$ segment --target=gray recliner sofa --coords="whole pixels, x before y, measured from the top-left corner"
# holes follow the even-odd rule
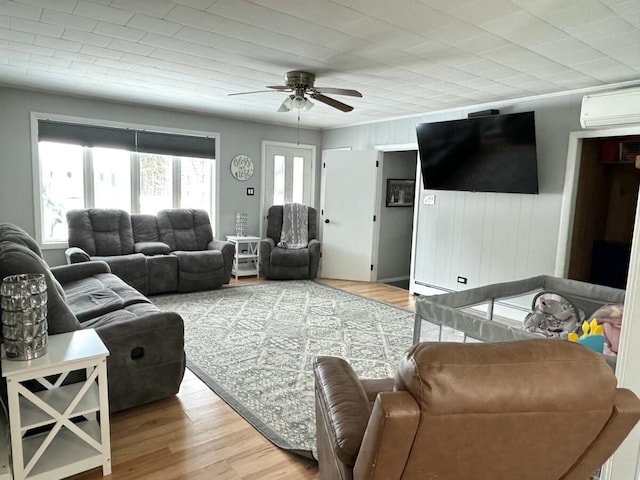
[[[161,311],[144,296],[111,272],[108,264],[102,261],[92,261],[50,268],[43,259],[38,245],[23,229],[11,224],[0,224],[0,277],[22,273],[41,273],[45,275],[47,286],[47,312],[48,334],[53,335],[93,327],[110,352],[107,362],[110,410],[114,412],[171,396],[178,392],[184,374],[185,364],[183,319],[177,313]]]
[[[102,260],[108,263],[114,273],[143,294],[155,294],[179,291],[185,292],[218,288],[230,280],[235,248],[231,243],[214,239],[207,211],[195,209],[173,209],[161,210],[157,215],[131,214],[123,210],[101,209],[80,209],[68,211],[67,216],[69,231],[69,247],[66,251],[67,263],[74,263],[92,260]]]
[[[320,258],[320,243],[317,239],[318,234],[317,219],[317,212],[313,207],[308,207],[308,248],[292,249],[282,248],[277,245],[281,240],[283,221],[283,205],[275,205],[268,208],[267,237],[260,241],[260,262],[263,276],[270,279],[313,279],[317,276]]]

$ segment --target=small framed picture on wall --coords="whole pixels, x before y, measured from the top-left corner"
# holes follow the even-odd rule
[[[386,207],[410,207],[414,205],[415,187],[415,180],[409,179],[387,179],[386,198]]]

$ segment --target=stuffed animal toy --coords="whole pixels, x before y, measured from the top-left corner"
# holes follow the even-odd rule
[[[533,311],[527,315],[524,321],[524,326],[527,331],[539,333],[547,337],[552,338],[566,339],[569,333],[575,331],[579,322],[584,318],[584,312],[576,309],[570,301],[560,295],[553,293],[541,293],[534,297],[533,306]]]
[[[623,314],[623,304],[606,304],[593,313],[591,319],[597,319],[597,321],[603,325],[603,331],[605,344],[604,347],[604,353],[610,355],[617,355]]]
[[[590,319],[592,320],[583,322],[581,329],[583,333],[580,337],[576,332],[570,332],[567,339],[572,342],[576,342],[585,346],[599,353],[603,353],[604,345],[605,343],[603,333],[604,330],[603,325],[599,324],[596,319]]]

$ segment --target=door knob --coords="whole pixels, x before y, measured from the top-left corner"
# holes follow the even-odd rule
[[[325,219],[324,222],[325,223],[327,224],[331,222],[330,221],[329,219]]]

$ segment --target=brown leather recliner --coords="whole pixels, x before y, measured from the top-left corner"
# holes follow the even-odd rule
[[[401,362],[395,380],[360,380],[345,360],[334,357],[318,357],[314,363],[319,472],[322,480],[368,479],[373,480],[586,480],[608,459],[640,418],[640,400],[629,390],[617,388],[615,375],[601,356],[582,346],[568,342],[542,339],[492,344],[422,343],[411,348]]]

